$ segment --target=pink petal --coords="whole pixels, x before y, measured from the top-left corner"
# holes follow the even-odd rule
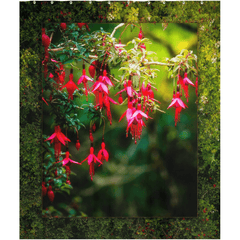
[[[109,156],[108,152],[104,149],[103,148],[103,153],[106,160],[107,162],[109,157]]]
[[[115,96],[120,93],[124,91],[126,91],[126,89],[122,89],[122,90],[115,94]]]
[[[56,133],[53,133],[49,138],[44,141],[50,140],[56,137]]]
[[[94,159],[98,161],[98,162],[102,164],[102,162],[94,155],[93,154]]]
[[[119,104],[112,99],[113,98],[108,97],[109,101],[113,103],[118,105]]]
[[[168,106],[167,110],[168,109],[171,107],[176,103],[177,99],[173,99],[175,100],[172,100],[172,103]]]
[[[93,156],[95,155],[91,154],[88,156],[88,164],[90,165],[93,160]]]
[[[127,111],[125,111],[120,118],[119,121],[120,122],[124,116],[125,116]]]

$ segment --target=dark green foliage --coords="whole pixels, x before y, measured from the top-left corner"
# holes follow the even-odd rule
[[[113,2],[109,6],[107,2],[100,3],[74,2],[72,5],[65,1],[51,3],[37,1],[35,5],[31,2],[20,2],[20,123],[20,238],[44,239],[61,238],[171,238],[189,239],[194,238],[220,238],[220,232],[220,129],[220,7],[220,2],[206,2],[202,5],[198,2],[187,1],[184,5],[180,2],[168,2],[164,4],[159,1],[153,2],[149,5],[145,2],[135,2],[127,6],[120,2]],[[42,218],[41,184],[42,180],[41,166],[42,160],[42,144],[41,140],[42,126],[42,105],[46,103],[41,100],[41,27],[49,22],[104,22],[108,23],[113,22],[174,22],[178,23],[193,22],[198,22],[198,38],[199,95],[198,103],[198,218],[192,218],[103,218],[49,218]]]

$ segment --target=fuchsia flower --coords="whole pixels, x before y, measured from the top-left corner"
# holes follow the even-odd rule
[[[61,90],[64,88],[66,88],[68,92],[69,96],[68,94],[68,102],[70,99],[70,97],[73,101],[73,94],[76,89],[80,90],[79,89],[73,81],[73,77],[72,70],[71,68],[71,72],[69,76],[69,82],[62,87]]]
[[[118,101],[120,105],[123,101],[122,94],[122,93],[120,93],[119,96]]]
[[[84,85],[85,90],[85,94],[88,102],[88,90],[87,81],[89,81],[93,82],[93,80],[89,77],[86,75],[86,71],[87,70],[83,69],[82,75],[79,79],[77,83],[79,85],[81,83],[85,84]]]
[[[96,70],[95,66],[93,66],[96,65],[96,61],[93,61],[92,64],[95,64],[89,66],[88,70],[91,77],[94,78]]]
[[[69,158],[69,151],[66,151],[66,155],[64,159],[62,161],[63,166],[67,165],[68,166],[72,165],[71,164],[71,163],[80,164],[79,162],[73,161],[73,160]]]
[[[81,165],[84,161],[88,160],[89,169],[89,173],[91,177],[91,180],[93,180],[93,175],[95,174],[94,167],[94,163],[100,162],[98,163],[102,164],[102,163],[94,154],[94,149],[92,146],[90,149],[90,153],[87,158],[83,160],[80,164]]]
[[[145,49],[146,51],[146,47],[144,43],[139,47]]]
[[[48,197],[51,202],[53,202],[54,198],[54,192],[52,190],[52,186],[49,186],[48,189]]]
[[[66,145],[64,144],[68,141],[71,142],[70,139],[67,138],[61,131],[60,126],[55,126],[55,132],[47,139],[44,141],[51,140],[50,144],[51,143],[55,142],[54,143],[54,147],[55,155],[56,159],[58,159],[60,155],[61,151],[61,144]]]
[[[112,117],[110,107],[110,102],[114,103],[115,104],[119,104],[116,102],[106,94],[104,94],[103,101],[103,105],[105,108],[107,112],[107,116],[109,121],[110,121],[110,126],[112,123]]]
[[[108,162],[109,156],[109,154],[105,148],[105,144],[103,141],[101,144],[102,149],[98,152],[98,159],[102,161],[105,160]]]
[[[105,70],[104,69],[103,74],[102,81],[111,86],[115,86],[114,85],[111,81],[107,76],[107,71]]]
[[[65,31],[67,27],[67,24],[65,23],[61,23],[60,26],[63,31]]]
[[[129,122],[130,118],[131,118],[133,113],[133,108],[132,103],[130,100],[128,103],[128,108],[122,115],[119,120],[119,123],[121,121],[124,116],[126,116],[127,122]]]
[[[145,117],[146,119],[150,118],[148,115],[141,111],[141,103],[138,103],[137,110],[133,112],[133,113],[129,121],[128,122],[126,133],[128,136],[128,131],[130,127],[130,130],[131,134],[135,140],[135,145],[137,137],[139,140],[142,132],[142,127],[145,126],[146,126],[142,119],[142,117]]]
[[[76,145],[75,145],[77,150],[79,150],[80,146],[80,144],[79,140],[77,140]]]
[[[141,39],[143,38],[143,34],[141,28],[140,31],[138,35],[138,38]]]
[[[50,38],[46,35],[45,30],[45,28],[42,28],[42,43],[45,48],[48,48],[50,44]]]
[[[194,88],[195,86],[187,76],[187,72],[184,73],[184,77],[183,79],[179,78],[179,81],[182,86],[184,90],[185,96],[187,99],[187,103],[188,101],[188,96],[189,98],[188,89],[188,85],[192,85]]]
[[[124,89],[123,89],[114,95],[116,96],[118,94],[124,92],[122,91],[126,91],[129,98],[132,97],[133,97],[133,93],[135,93],[137,96],[137,92],[133,89],[132,85],[132,81],[129,79],[127,83],[128,84],[124,83]]]
[[[177,123],[179,120],[180,122],[180,113],[182,109],[182,108],[186,109],[184,108],[188,106],[180,99],[180,94],[178,90],[176,95],[174,94],[173,93],[173,98],[171,103],[168,107],[167,109],[171,108],[169,107],[174,107],[175,109],[175,127]]]

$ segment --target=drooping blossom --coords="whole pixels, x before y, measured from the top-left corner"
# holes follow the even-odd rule
[[[120,105],[123,101],[122,94],[122,93],[120,93],[119,96],[118,101]]]
[[[68,165],[66,166],[70,166],[72,164],[70,163],[80,164],[80,163],[73,160],[69,158],[69,151],[66,151],[66,156],[65,157],[62,161],[63,166]]]
[[[109,155],[109,154],[105,148],[105,144],[103,141],[101,144],[101,148],[99,152],[98,153],[98,159],[103,162],[103,160],[106,160],[108,163]]]
[[[45,48],[48,48],[50,44],[50,38],[46,35],[45,30],[45,28],[42,28],[42,43]]]
[[[76,145],[75,145],[77,150],[79,150],[80,146],[80,144],[79,140],[77,140]]]
[[[128,108],[127,109],[122,115],[119,120],[119,123],[123,118],[125,115],[128,123],[130,119],[131,118],[133,113],[133,108],[132,103],[130,100],[128,103]]]
[[[185,72],[184,75],[184,77],[182,81],[182,86],[184,90],[185,96],[187,99],[187,103],[188,101],[189,95],[188,90],[188,86],[191,85],[194,87],[195,87],[195,86],[187,76],[187,72]]]
[[[102,76],[99,76],[98,82],[97,80],[92,87],[91,86],[92,91],[95,95],[95,99],[96,103],[95,107],[100,106],[100,110],[103,106],[103,98],[104,94],[107,94],[108,96],[109,92],[108,87],[104,84],[102,80]]]
[[[54,192],[52,190],[52,186],[49,186],[48,189],[48,197],[51,202],[53,202],[54,198]]]
[[[140,47],[141,48],[146,50],[146,47],[144,43],[142,43]]]
[[[92,131],[94,131],[95,133],[96,129],[96,125],[95,122],[92,126]]]
[[[168,106],[167,110],[168,109],[172,107],[176,108],[175,109],[175,126],[178,124],[176,123],[180,121],[180,113],[183,107],[184,109],[188,106],[180,99],[180,94],[178,90],[176,94],[176,96],[174,92],[173,97],[171,104]]]
[[[89,81],[93,82],[93,80],[89,77],[86,75],[86,71],[87,70],[83,69],[82,75],[79,79],[77,83],[79,85],[81,83],[83,83],[84,84],[86,99],[88,102],[88,88],[87,81]]]
[[[95,174],[94,167],[94,163],[100,162],[98,163],[102,164],[102,163],[94,154],[94,149],[92,146],[90,149],[90,153],[87,158],[83,160],[80,164],[81,164],[85,161],[88,160],[89,169],[89,173],[91,177],[91,180],[93,180],[93,175]]]
[[[127,83],[128,84],[124,83],[124,89],[123,89],[115,94],[116,95],[121,93],[125,91],[126,91],[128,96],[128,101],[132,96],[133,98],[133,94],[134,92],[137,96],[137,92],[133,89],[132,83],[133,82],[129,79]]]
[[[103,74],[102,81],[111,86],[115,86],[114,85],[111,81],[107,76],[107,71],[105,70],[104,69]]]
[[[89,138],[92,143],[94,140],[91,129],[89,133]]]
[[[60,155],[61,151],[61,144],[66,145],[64,144],[68,141],[71,142],[70,139],[69,139],[62,133],[59,125],[57,126],[55,126],[55,132],[47,139],[45,141],[51,140],[50,144],[51,143],[55,142],[54,143],[54,150],[56,159],[58,159]]]
[[[69,96],[68,94],[68,102],[71,98],[73,101],[73,94],[76,89],[78,89],[79,91],[79,89],[73,81],[73,75],[72,70],[71,68],[71,72],[69,76],[69,80],[68,83],[63,86],[62,86],[61,90],[64,88],[66,88],[68,92]]]
[[[91,65],[89,66],[88,70],[91,77],[94,78],[96,70],[95,64],[96,66],[96,61],[93,61]]]
[[[141,30],[140,28],[140,31],[138,35],[138,38],[141,39],[143,38],[142,28]]]
[[[114,103],[115,104],[119,104],[116,102],[106,94],[104,94],[103,99],[103,107],[106,109],[107,113],[108,120],[110,121],[110,126],[112,123],[112,117],[110,107],[110,102]]]
[[[61,23],[60,26],[63,31],[65,31],[67,27],[67,24],[65,23]]]
[[[128,122],[126,133],[128,133],[129,127],[132,136],[135,140],[135,144],[138,137],[139,140],[142,132],[142,127],[145,126],[146,126],[142,119],[142,117],[145,117],[146,119],[150,118],[150,117],[146,115],[142,110],[141,112],[141,103],[138,103],[137,108],[137,109],[132,115],[129,121]]]

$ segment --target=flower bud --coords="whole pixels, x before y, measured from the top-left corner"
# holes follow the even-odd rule
[[[76,149],[79,150],[80,146],[79,140],[77,140],[76,145]]]

